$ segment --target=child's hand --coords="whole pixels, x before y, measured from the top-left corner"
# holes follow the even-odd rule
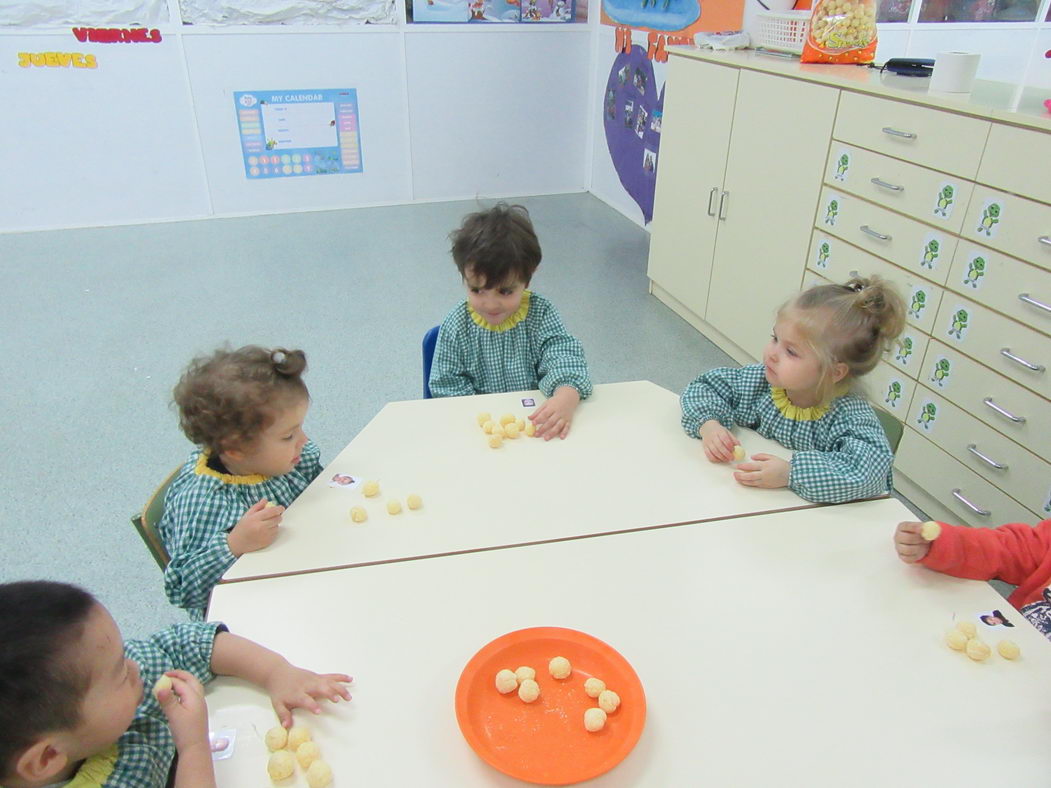
[[[228,534],[227,539],[231,551],[237,558],[247,552],[259,550],[270,545],[276,538],[285,508],[281,506],[274,506],[267,508],[267,501],[262,499],[248,509],[246,513]]]
[[[341,698],[348,701],[352,698],[344,684],[352,682],[352,677],[342,674],[317,674],[311,671],[299,668],[285,662],[273,670],[267,678],[264,685],[271,698],[274,709],[282,725],[287,728],[291,726],[293,720],[291,712],[292,708],[305,708],[318,715],[322,710],[316,699],[325,698],[333,702],[338,702]]]
[[[708,420],[702,424],[698,432],[706,455],[709,461],[717,463],[731,461],[734,457],[734,447],[740,443],[718,420]]]
[[[899,558],[906,563],[915,563],[922,560],[929,551],[931,543],[924,539],[921,534],[922,522],[905,521],[898,524],[894,537],[894,542]]]
[[[764,488],[787,488],[790,476],[791,466],[788,461],[776,456],[763,453],[752,455],[751,460],[739,463],[733,477],[742,485]]]
[[[563,386],[558,388],[550,398],[529,415],[529,419],[534,422],[537,430],[536,436],[549,440],[557,436],[563,439],[567,437],[574,412],[581,399],[576,389],[570,386]]]
[[[177,751],[182,755],[187,750],[201,745],[209,750],[207,707],[205,702],[203,685],[191,674],[181,670],[172,670],[165,673],[172,681],[172,688],[157,691],[158,703],[167,717]]]

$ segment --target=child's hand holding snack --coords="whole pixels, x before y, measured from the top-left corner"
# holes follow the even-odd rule
[[[734,447],[740,443],[718,420],[713,419],[704,422],[701,426],[698,433],[707,457],[711,462],[728,462],[734,460]]]
[[[237,558],[245,553],[259,550],[270,545],[276,538],[285,508],[281,506],[268,506],[266,499],[261,499],[249,509],[228,535],[227,540],[231,551]]]

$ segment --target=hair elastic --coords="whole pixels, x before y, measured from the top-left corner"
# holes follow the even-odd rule
[[[287,359],[286,353],[280,350],[276,350],[271,353],[271,360],[273,364],[277,365],[281,365],[285,363]]]

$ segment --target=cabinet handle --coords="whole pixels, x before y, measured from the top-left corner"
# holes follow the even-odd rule
[[[1034,372],[1041,372],[1045,371],[1045,366],[1034,364],[1010,352],[1010,348],[1002,348],[1000,352],[1005,357]]]
[[[968,444],[967,450],[982,461],[991,467],[998,470],[1008,470],[1008,465],[997,462],[977,449],[976,444]]]
[[[994,411],[1001,415],[1010,421],[1014,423],[1022,424],[1026,422],[1026,417],[1014,415],[996,404],[991,397],[987,397],[982,400],[984,404]]]
[[[952,496],[958,500],[979,516],[986,517],[990,515],[991,511],[977,506],[971,502],[961,494],[961,490],[959,488],[951,489]]]
[[[908,139],[915,139],[918,137],[915,133],[897,130],[891,127],[883,127],[882,132],[892,136]]]
[[[718,219],[725,221],[726,217],[725,207],[726,205],[729,192],[727,191],[722,191],[720,197],[719,207],[718,212]]]
[[[904,191],[904,186],[892,184],[882,180],[877,177],[874,177],[869,180],[874,185],[896,192]]]
[[[714,199],[716,194],[719,190],[718,187],[713,187],[710,192],[707,211],[707,215],[711,217],[715,217],[714,204]]]
[[[1051,236],[1038,236],[1038,242],[1045,245],[1051,246]]]
[[[1018,297],[1021,301],[1046,311],[1051,312],[1051,306],[1038,301],[1034,299],[1027,293],[1021,293]]]
[[[883,241],[889,241],[893,239],[890,235],[883,234],[871,228],[867,225],[862,225],[859,229],[866,234]]]

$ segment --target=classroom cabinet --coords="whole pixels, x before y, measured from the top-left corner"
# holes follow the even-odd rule
[[[1045,458],[1051,422],[1051,191],[1045,165],[1051,155],[1051,123],[1034,102],[1019,102],[1015,86],[984,83],[977,99],[930,98],[924,90],[890,87],[878,76],[854,68],[802,66],[746,53],[702,53],[677,50],[669,74],[665,123],[674,129],[679,106],[690,106],[698,130],[709,120],[684,93],[705,96],[708,79],[718,79],[726,93],[715,126],[730,133],[721,182],[719,162],[707,162],[701,181],[680,177],[679,164],[697,157],[692,137],[661,153],[650,260],[651,291],[742,364],[759,359],[774,309],[800,287],[875,273],[895,284],[907,302],[907,328],[864,384],[867,395],[902,421],[906,430],[896,458],[896,487],[933,517],[980,526],[1051,517],[1051,466]],[[706,273],[690,283],[691,295],[670,272],[697,262]],[[668,237],[676,211],[694,218],[681,223],[678,251]],[[704,227],[704,247],[688,244]]]

